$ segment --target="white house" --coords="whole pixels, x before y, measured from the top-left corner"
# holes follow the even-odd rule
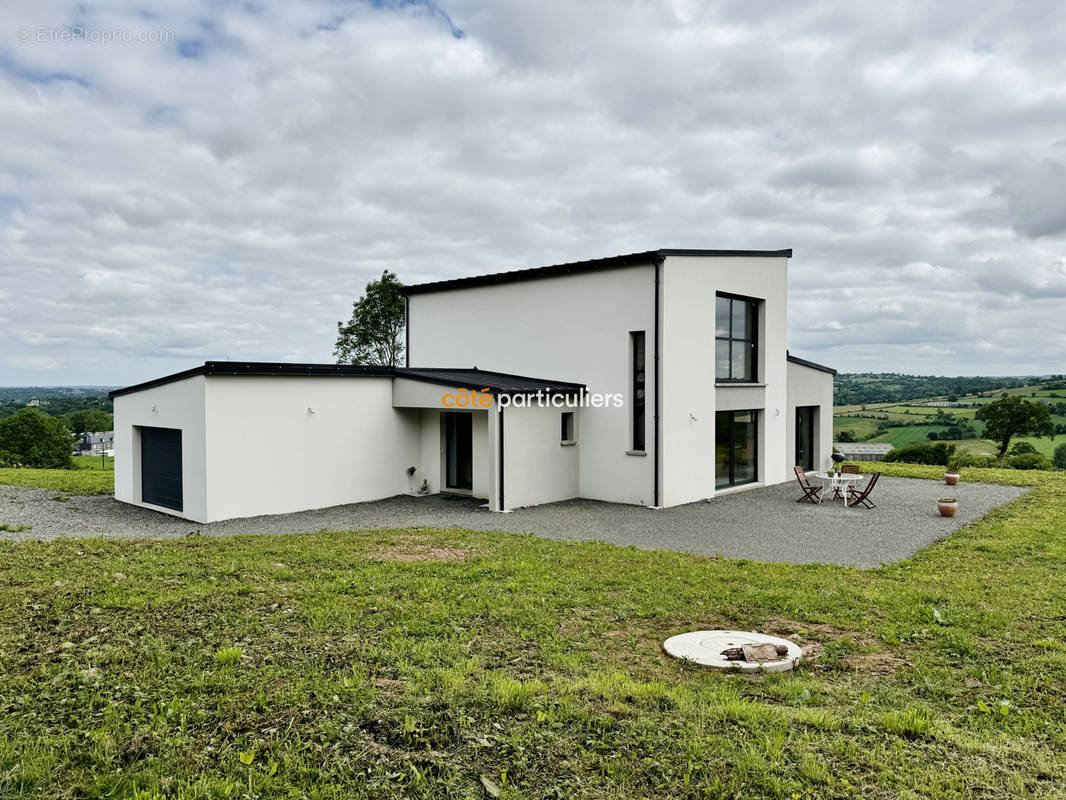
[[[833,370],[787,354],[787,263],[792,251],[664,250],[431,283],[407,287],[407,368],[214,362],[114,392],[117,499],[202,522],[323,507],[409,493],[453,492],[483,498],[494,511],[579,497],[664,508],[740,489],[790,480],[792,465],[823,466],[831,453]]]

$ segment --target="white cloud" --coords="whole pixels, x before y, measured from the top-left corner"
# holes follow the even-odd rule
[[[1060,187],[1066,106],[1063,17],[1054,3],[988,3],[962,17],[955,9],[907,1],[885,10],[844,4],[556,3],[288,3],[219,5],[204,0],[143,13],[134,3],[96,10],[65,2],[9,3],[0,42],[0,292],[2,383],[26,382],[42,367],[57,382],[134,382],[212,358],[329,360],[335,328],[366,281],[388,266],[408,282],[614,254],[658,246],[792,248],[792,352],[841,368],[947,373],[1061,371],[1066,230]],[[74,25],[104,29],[173,30],[173,43],[18,42],[17,28]]]

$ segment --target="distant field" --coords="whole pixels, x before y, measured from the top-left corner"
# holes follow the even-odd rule
[[[842,430],[848,430],[852,432],[857,440],[865,440],[876,434],[877,428],[877,420],[852,417],[834,417],[834,438],[836,438]]]
[[[934,431],[939,432],[946,430],[945,426],[939,425],[917,425],[890,429],[884,433],[868,440],[875,443],[889,443],[898,448],[916,442],[924,443],[929,441],[927,434]]]

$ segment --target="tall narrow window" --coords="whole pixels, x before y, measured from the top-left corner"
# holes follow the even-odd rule
[[[757,366],[758,358],[756,337],[758,314],[758,301],[719,294],[716,298],[716,329],[715,376],[717,382],[753,382],[757,380]]]
[[[646,372],[645,367],[645,331],[635,331],[630,333],[631,366],[632,426],[631,447],[633,451],[645,451]]]
[[[574,444],[576,440],[574,430],[574,412],[561,412],[561,444]]]

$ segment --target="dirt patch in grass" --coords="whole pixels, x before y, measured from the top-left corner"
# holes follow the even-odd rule
[[[446,547],[436,547],[424,544],[402,541],[398,541],[394,544],[380,547],[367,555],[368,560],[381,561],[418,562],[453,562],[462,561],[469,557],[470,551],[462,548]]]
[[[876,652],[869,653],[857,654],[845,657],[840,660],[841,667],[863,673],[867,675],[890,675],[909,662],[889,652]]]

